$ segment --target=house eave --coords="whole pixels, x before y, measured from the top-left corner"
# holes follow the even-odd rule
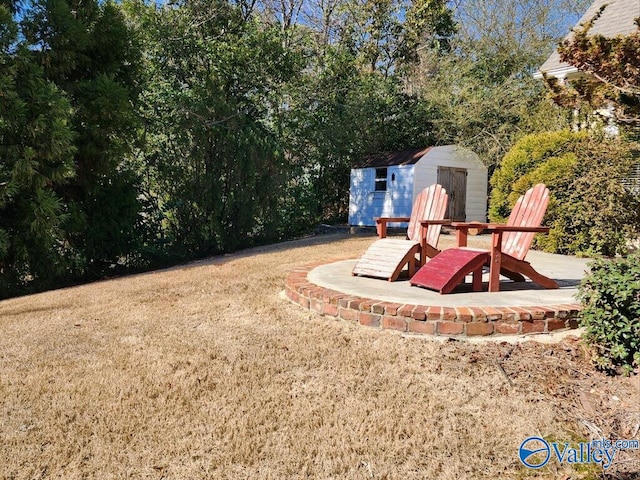
[[[562,80],[572,75],[580,73],[576,67],[569,65],[565,65],[567,66],[563,66],[545,71],[544,72],[539,70],[534,73],[533,78],[538,80],[543,79],[544,76],[550,77],[554,77],[558,79]]]

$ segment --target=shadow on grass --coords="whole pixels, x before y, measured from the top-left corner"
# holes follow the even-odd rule
[[[262,254],[284,251],[294,249],[340,242],[351,238],[355,238],[370,235],[355,235],[341,232],[342,233],[318,234],[311,235],[296,239],[244,249],[236,252],[218,255],[188,262],[186,263],[152,271],[141,273],[141,275],[160,272],[161,271],[172,271],[211,265],[220,265],[233,260],[240,259]]]

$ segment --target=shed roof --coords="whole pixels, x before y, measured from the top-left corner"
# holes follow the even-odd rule
[[[590,30],[590,34],[595,35],[602,35],[606,37],[614,37],[618,35],[627,35],[639,29],[635,23],[635,19],[640,16],[640,0],[595,0],[579,21],[575,28],[579,27],[592,19],[604,4],[606,7],[601,15],[594,24]],[[568,74],[578,72],[577,68],[560,60],[560,56],[556,48],[553,52],[534,75],[534,78],[541,78],[543,73],[549,75],[559,77],[563,77]],[[572,34],[571,31],[565,38],[565,40],[571,38]]]
[[[366,156],[356,168],[384,167],[402,165],[411,165],[416,163],[433,147],[426,147],[426,148],[407,150],[396,152],[385,152]]]

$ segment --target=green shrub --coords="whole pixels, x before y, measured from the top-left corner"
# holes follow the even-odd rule
[[[580,325],[586,327],[584,339],[594,350],[596,363],[599,368],[610,371],[620,367],[627,374],[640,364],[640,255],[635,254],[628,257],[611,260],[597,260],[591,264],[591,271],[582,282],[579,290],[583,308],[580,314]]]
[[[541,165],[552,159],[556,159],[558,162],[567,161],[563,156],[576,150],[576,142],[586,134],[578,134],[568,131],[557,131],[525,136],[515,144],[505,156],[491,178],[492,192],[489,213],[491,220],[495,222],[504,222],[509,215],[512,207],[515,202],[530,186],[527,181],[518,182],[521,178],[537,170]],[[537,183],[542,182],[552,187],[547,178],[537,174]]]
[[[629,172],[634,161],[630,144],[622,140],[590,135],[586,132],[561,131],[526,136],[514,145],[491,178],[492,190],[489,213],[492,222],[504,222],[517,198],[536,183],[545,183],[551,191],[551,198],[544,221],[545,225],[550,227],[549,235],[537,235],[535,246],[546,251],[569,254],[604,255],[610,256],[626,253],[627,241],[637,237],[640,224],[639,202],[620,182]]]

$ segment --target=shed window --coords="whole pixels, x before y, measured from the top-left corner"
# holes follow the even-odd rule
[[[387,191],[387,168],[375,168],[375,174],[374,191]]]

